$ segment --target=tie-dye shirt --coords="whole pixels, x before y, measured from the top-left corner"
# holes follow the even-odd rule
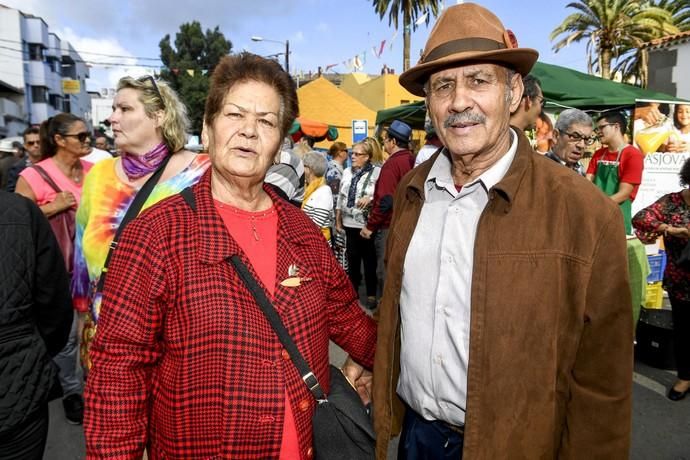
[[[100,299],[92,299],[93,292],[101,273],[111,243],[118,227],[135,196],[137,190],[119,179],[115,173],[116,158],[104,160],[94,165],[86,177],[83,188],[81,202],[76,215],[76,226],[74,271],[72,281],[72,294],[75,308],[80,312],[90,311],[93,321],[97,323],[100,307]],[[200,154],[184,169],[176,175],[156,185],[144,204],[142,211],[156,203],[196,183],[210,165],[208,156]]]

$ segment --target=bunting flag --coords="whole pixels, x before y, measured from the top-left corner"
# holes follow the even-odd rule
[[[389,50],[390,52],[393,48],[393,45],[398,35],[398,30],[395,30],[394,34],[391,39],[390,42],[389,46]]]
[[[415,26],[419,26],[424,23],[428,15],[428,11],[427,11],[415,22]]]
[[[205,76],[208,74],[208,70],[206,69],[202,69],[204,70],[201,70],[202,75]]]
[[[378,53],[377,54],[377,58],[381,58],[380,57],[382,54],[383,53],[386,41],[387,40],[383,39],[379,47]]]
[[[195,72],[194,73],[194,69],[186,69],[186,71],[189,76],[193,77]]]
[[[327,72],[332,68],[336,67],[338,64],[336,63],[334,64],[330,64],[325,67],[325,71],[323,72]]]
[[[359,54],[352,59],[352,64],[353,68],[357,71],[361,70],[362,66],[362,64]]]

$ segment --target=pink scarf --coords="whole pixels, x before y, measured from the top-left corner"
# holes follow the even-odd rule
[[[158,167],[169,154],[169,151],[165,143],[161,143],[143,155],[137,155],[127,152],[122,152],[121,158],[122,162],[122,166],[125,173],[130,181],[134,181],[156,170]]]

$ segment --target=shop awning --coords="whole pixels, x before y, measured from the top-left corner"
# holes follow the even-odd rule
[[[325,140],[333,141],[338,138],[338,131],[336,127],[325,123],[307,119],[299,116],[294,122],[289,131],[289,133],[295,142],[305,135],[315,138],[317,142]]]

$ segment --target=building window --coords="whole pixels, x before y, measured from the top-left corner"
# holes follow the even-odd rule
[[[50,94],[49,97],[49,102],[52,107],[56,110],[58,111],[62,111],[63,105],[63,97],[59,95],[55,94]]]
[[[42,45],[38,44],[29,44],[29,59],[33,61],[43,61],[44,59],[44,49]]]
[[[71,103],[69,99],[64,99],[63,102],[63,107],[62,111],[67,113],[71,113]]]
[[[48,101],[48,88],[41,86],[32,86],[31,91],[32,103],[44,103]]]

